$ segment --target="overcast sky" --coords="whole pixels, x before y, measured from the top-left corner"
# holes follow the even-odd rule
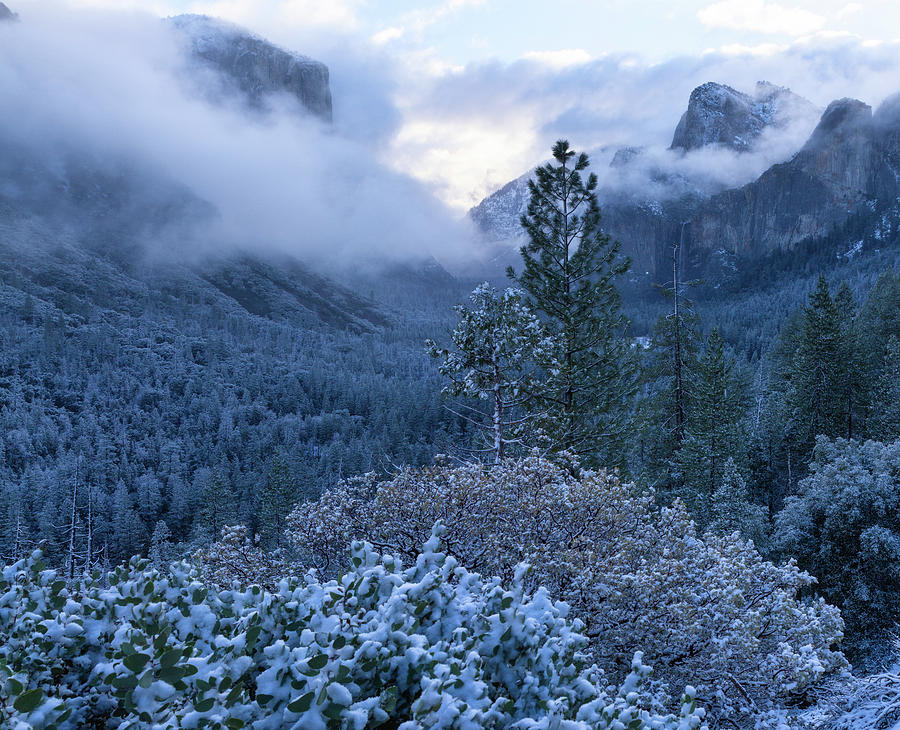
[[[372,145],[383,163],[423,181],[444,201],[460,211],[542,159],[555,137],[566,136],[579,148],[633,144],[667,145],[692,88],[708,79],[728,83],[748,92],[760,78],[790,87],[823,108],[833,98],[852,95],[874,105],[900,88],[900,4],[890,0],[847,2],[840,0],[717,0],[439,0],[432,2],[401,0],[70,0],[70,5],[167,15],[196,11],[232,20],[282,45],[326,61],[331,69],[336,125]],[[6,0],[23,15],[43,0]]]

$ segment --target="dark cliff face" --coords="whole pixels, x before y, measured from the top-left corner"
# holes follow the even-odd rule
[[[741,152],[751,149],[768,126],[782,127],[798,114],[808,114],[813,107],[810,103],[785,88],[761,82],[757,86],[753,96],[738,91],[726,85],[710,82],[697,87],[691,94],[687,109],[679,121],[674,134],[671,149],[689,151],[713,145],[719,145]]]
[[[288,93],[298,99],[306,110],[322,120],[330,122],[332,118],[332,101],[327,66],[312,59],[285,51],[239,28],[204,16],[186,15],[173,18],[171,22],[189,38],[194,56],[221,74],[230,84],[244,95],[253,107],[263,107],[267,96],[278,93]]]
[[[900,134],[897,115],[887,108],[876,122],[868,105],[856,100],[843,99],[830,104],[808,141],[792,160],[772,167],[755,181],[739,189],[727,191],[710,199],[691,221],[689,241],[695,253],[721,248],[743,255],[759,255],[776,249],[787,250],[806,238],[825,235],[834,227],[878,200],[894,200],[900,191],[892,162],[898,159]]]

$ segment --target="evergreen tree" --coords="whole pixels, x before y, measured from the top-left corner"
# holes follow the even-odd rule
[[[715,489],[711,503],[708,531],[720,534],[730,534],[737,531],[744,537],[752,540],[758,549],[764,549],[767,543],[768,525],[766,510],[750,501],[746,482],[734,460],[729,458],[723,465],[721,481]]]
[[[452,381],[443,393],[457,397],[463,396],[489,402],[491,411],[487,414],[464,403],[459,404],[457,412],[486,436],[486,442],[479,451],[490,453],[490,462],[498,462],[508,454],[509,447],[535,441],[535,435],[529,429],[541,414],[522,408],[539,385],[535,378],[536,362],[550,368],[554,349],[539,320],[522,302],[522,293],[511,288],[500,293],[485,281],[472,292],[469,306],[457,305],[458,322],[452,334],[453,351],[439,348],[431,340],[427,344],[430,355],[444,359],[439,371]]]
[[[820,276],[817,286],[810,296],[809,303],[804,309],[800,328],[789,368],[790,385],[788,397],[792,446],[801,463],[805,464],[819,435],[831,437],[852,435],[855,405],[864,402],[863,379],[852,335],[853,314],[847,292],[838,300],[832,298],[824,276]]]
[[[842,404],[845,427],[842,435],[848,439],[856,438],[865,433],[869,384],[867,377],[866,357],[860,347],[861,340],[857,318],[857,304],[849,287],[845,281],[839,288],[834,300],[836,310],[838,315],[841,357],[838,370],[838,388],[836,394]]]
[[[684,442],[692,398],[691,387],[700,347],[700,323],[692,302],[683,295],[680,278],[679,247],[673,248],[673,278],[671,286],[660,287],[662,293],[672,301],[671,311],[659,318],[654,328],[649,348],[644,358],[645,397],[641,407],[642,435],[639,445],[641,452],[639,456],[640,470],[654,487],[668,493],[680,492],[684,485],[684,479],[675,462],[675,457]]]
[[[525,268],[518,276],[511,267],[508,273],[528,295],[528,305],[543,318],[548,333],[556,343],[558,365],[547,371],[544,383],[531,408],[545,414],[540,423],[556,450],[568,450],[580,455],[586,463],[612,466],[622,462],[624,442],[630,415],[630,401],[636,389],[635,369],[625,332],[627,325],[613,281],[628,270],[629,260],[619,257],[619,245],[601,231],[596,175],[590,174],[585,183],[581,174],[590,166],[587,154],[576,155],[565,140],[558,141],[551,151],[557,164],[549,163],[535,171],[536,180],[529,181],[530,201],[521,222],[530,240],[521,250]]]
[[[886,442],[900,440],[900,338],[893,336],[888,340],[885,354],[877,373],[877,378],[873,386],[870,431],[874,439]]]
[[[287,464],[281,456],[276,456],[273,460],[259,500],[258,516],[259,532],[265,546],[273,548],[279,548],[283,546],[286,525],[285,519],[292,510],[298,500],[298,491]]]
[[[132,496],[127,489],[124,483],[120,481],[117,486],[113,497],[112,544],[113,555],[116,560],[124,560],[133,555],[144,551],[147,537],[143,522],[139,518],[135,509]]]
[[[220,534],[222,529],[233,515],[232,502],[232,496],[229,492],[227,484],[217,469],[212,471],[204,490],[201,512],[201,524],[207,533],[207,537],[214,539]]]
[[[174,556],[174,552],[171,542],[172,536],[167,523],[163,520],[159,520],[156,524],[151,537],[151,543],[150,547],[149,558],[156,567],[162,569],[168,566]]]
[[[691,396],[684,439],[675,458],[684,482],[684,497],[701,522],[708,511],[715,489],[722,483],[728,461],[736,468],[746,468],[746,432],[743,424],[747,406],[747,388],[738,375],[735,360],[726,353],[724,342],[715,327],[708,337],[705,349],[689,377]]]

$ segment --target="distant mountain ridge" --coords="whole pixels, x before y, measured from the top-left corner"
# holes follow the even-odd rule
[[[664,282],[670,275],[672,244],[682,243],[685,259],[695,276],[713,276],[736,261],[791,249],[802,241],[826,235],[853,216],[868,215],[894,205],[900,197],[900,94],[886,101],[876,113],[859,100],[843,99],[830,103],[804,145],[786,161],[775,164],[757,178],[735,189],[705,189],[663,171],[649,171],[670,188],[668,196],[656,198],[606,186],[600,193],[604,230],[622,243],[624,253],[632,257],[635,274]],[[781,126],[790,112],[809,113],[813,105],[784,88],[761,83],[753,97],[720,84],[709,83],[696,88],[674,134],[671,152],[695,153],[699,150],[725,148],[740,154],[765,141],[765,129]],[[495,192],[468,213],[489,242],[522,236],[518,221],[528,203],[526,174]],[[623,177],[647,155],[641,147],[619,149],[611,161],[616,174]]]

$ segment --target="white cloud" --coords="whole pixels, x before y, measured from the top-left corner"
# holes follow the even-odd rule
[[[314,26],[347,29],[355,27],[357,23],[355,8],[358,3],[354,0],[328,0],[324,3],[320,0],[198,0],[191,3],[191,11],[224,18],[241,24],[279,23],[291,26]]]
[[[583,49],[564,49],[552,51],[533,51],[525,54],[524,59],[531,60],[553,68],[564,68],[569,66],[587,63],[592,59],[591,55]]]
[[[764,0],[721,0],[698,11],[698,17],[703,24],[711,28],[724,28],[772,34],[784,34],[792,36],[800,36],[809,34],[819,30],[825,25],[827,19],[822,15],[800,8],[787,6]]]
[[[70,154],[84,155],[103,171],[126,163],[136,185],[143,179],[174,181],[215,206],[220,216],[194,241],[177,240],[178,250],[224,246],[276,248],[324,263],[401,260],[433,253],[443,260],[472,253],[465,231],[425,185],[378,162],[379,141],[346,135],[343,130],[390,125],[393,109],[379,106],[377,97],[348,111],[361,119],[329,126],[301,115],[289,98],[275,99],[271,114],[250,113],[236,101],[209,102],[197,89],[213,79],[202,74],[188,76],[183,39],[169,26],[148,16],[100,11],[74,12],[49,0],[42,0],[22,23],[0,26],[0,96],[17,114],[0,115],[0,142],[29,151],[53,170]],[[387,68],[345,52],[357,65],[351,85],[372,87],[376,96],[392,88],[376,76]]]
[[[371,41],[377,45],[384,45],[400,38],[404,35],[404,29],[396,26],[390,26],[372,35]]]
[[[842,19],[848,16],[860,13],[864,9],[862,4],[858,2],[851,2],[842,7],[835,15],[836,19]]]

